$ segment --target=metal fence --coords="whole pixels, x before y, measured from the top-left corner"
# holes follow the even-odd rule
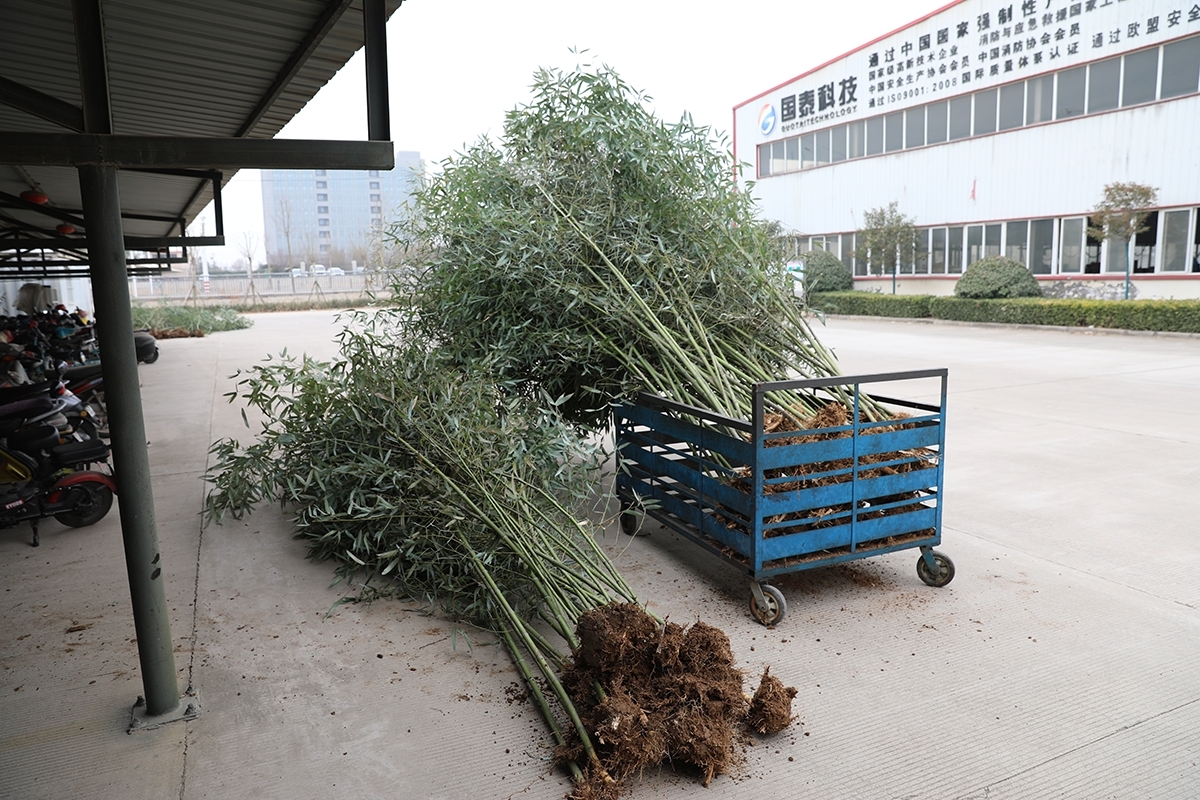
[[[135,302],[248,302],[306,298],[358,296],[383,290],[386,285],[380,276],[360,274],[313,276],[293,276],[280,274],[249,277],[228,275],[204,277],[174,276],[130,277],[130,298]]]

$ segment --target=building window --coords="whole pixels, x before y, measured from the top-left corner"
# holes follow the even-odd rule
[[[1027,220],[1007,222],[1005,256],[1027,267],[1028,233],[1028,224]]]
[[[1125,55],[1123,60],[1124,68],[1121,103],[1122,107],[1143,103],[1152,102],[1156,99],[1158,82],[1158,50],[1155,48]]]
[[[328,194],[322,193],[318,193],[316,197],[318,202],[324,201],[328,201]]]
[[[812,133],[804,136],[800,137],[799,158],[799,163],[800,169],[807,169],[812,168],[815,164],[815,141]]]
[[[1084,97],[1087,67],[1079,67],[1057,73],[1057,94],[1055,106],[1055,119],[1059,120],[1084,114]]]
[[[928,270],[929,247],[930,229],[919,229],[914,232],[913,247],[911,253],[911,260],[901,265],[900,274],[926,274]]]
[[[330,238],[331,235],[329,231],[318,231],[318,238]]]
[[[317,181],[316,184],[316,188],[321,189],[327,188],[327,182],[325,181]]]
[[[997,100],[998,92],[995,88],[974,94],[974,117],[973,132],[976,136],[995,132],[997,123]]]
[[[1028,89],[1027,93],[1026,124],[1030,125],[1053,120],[1053,107],[1054,75],[1050,74],[1029,80],[1027,84]]]
[[[1002,131],[1020,127],[1024,124],[1025,98],[1024,99],[1025,85],[1024,81],[1006,86],[1000,88],[998,130]]]
[[[327,171],[324,169],[319,169],[315,171],[315,175],[319,177],[324,177],[327,175]]]
[[[329,214],[329,206],[317,206],[317,214]]]
[[[318,226],[329,226],[330,222],[328,218],[322,218],[318,220]]]
[[[853,274],[855,250],[855,233],[846,233],[841,235],[841,260],[844,266]]]
[[[883,152],[884,134],[884,119],[881,115],[867,120],[866,125],[867,130],[866,137],[866,156],[875,155]]]
[[[831,161],[835,163],[847,159],[847,126],[844,125],[833,128],[831,132]]]
[[[1187,239],[1190,211],[1186,210],[1164,212],[1163,258],[1160,270],[1166,272],[1181,272],[1186,271],[1188,264],[1188,254]]]
[[[1001,237],[1002,227],[999,223],[985,226],[984,243],[984,257],[998,257],[1001,252]]]
[[[800,160],[799,156],[800,148],[800,141],[797,137],[785,141],[784,171],[794,171],[800,169]]]
[[[1194,273],[1200,273],[1200,209],[1196,209],[1197,215],[1196,223],[1193,227],[1194,231],[1193,239],[1192,258],[1191,271]]]
[[[380,176],[379,170],[370,170],[368,173],[369,177],[379,177],[379,174]]]
[[[1100,274],[1101,259],[1102,241],[1093,237],[1090,233],[1087,232],[1087,228],[1093,224],[1092,218],[1088,217],[1085,221],[1084,230],[1085,228],[1084,265],[1083,273],[1092,274]]]
[[[381,206],[372,206],[370,210],[370,214],[377,214],[375,215],[381,214],[382,211]]]
[[[967,227],[967,254],[966,266],[968,267],[983,257],[983,225],[972,225]]]
[[[1085,217],[1063,219],[1060,227],[1059,266],[1059,273],[1081,273],[1084,248]]]
[[[946,101],[930,104],[927,108],[927,144],[935,144],[947,141],[948,121],[948,105]]]
[[[904,112],[897,112],[886,115],[885,120],[885,152],[894,152],[903,149],[904,143],[904,133],[903,129],[904,119]]]
[[[932,232],[932,244],[930,254],[930,272],[933,274],[945,274],[946,270],[946,228],[935,228]]]
[[[379,194],[371,194],[370,196],[370,200],[373,201],[377,202],[381,200],[381,195]]]
[[[815,133],[815,144],[816,164],[820,165],[831,163],[830,150],[830,133],[829,129],[819,131]]]
[[[905,113],[905,149],[925,145],[926,106],[908,109]]]
[[[1052,267],[1055,219],[1042,219],[1031,221],[1029,270],[1034,274],[1050,274]]]
[[[331,245],[325,244],[319,244],[319,252],[324,253],[328,253]]]
[[[949,141],[969,137],[971,129],[972,98],[969,94],[951,99],[949,105]]]
[[[380,189],[380,182],[376,181],[370,181],[369,184],[369,188],[373,190]]]
[[[848,157],[852,159],[865,156],[865,123],[861,121],[848,124]]]
[[[1143,225],[1147,229],[1136,235],[1134,243],[1133,255],[1134,259],[1132,272],[1142,274],[1155,272],[1160,211],[1152,211],[1147,215]]]
[[[1200,74],[1200,36],[1167,44],[1163,49],[1162,83],[1161,98],[1168,98],[1193,93],[1198,90],[1198,81]]]
[[[1088,96],[1087,113],[1096,113],[1113,109],[1118,107],[1120,84],[1121,58],[1115,58],[1089,65]]]
[[[963,228],[959,226],[948,228],[947,263],[947,270],[949,274],[960,274],[963,270]]]

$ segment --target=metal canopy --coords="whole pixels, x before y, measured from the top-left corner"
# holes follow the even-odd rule
[[[224,244],[219,212],[217,234],[202,241],[185,238],[186,227],[241,167],[388,169],[392,164],[392,146],[383,142],[302,142],[271,139],[364,44],[364,0],[289,0],[285,3],[237,0],[105,0],[101,3],[78,3],[71,0],[0,0],[0,277],[82,274],[87,264],[77,164],[115,165],[131,274],[186,261],[186,245]],[[84,109],[84,87],[106,74],[106,99],[98,108]],[[102,29],[102,41],[76,41],[77,16],[84,30]],[[14,200],[31,189],[50,199],[43,207]],[[87,125],[88,112],[109,122],[107,135]],[[385,21],[403,0],[379,0]],[[76,229],[71,235],[55,231],[64,221]]]
[[[289,0],[284,4],[261,0],[0,0],[0,277],[89,274],[100,324],[96,330],[109,412],[114,475],[144,690],[131,712],[131,731],[197,715],[196,701],[182,702],[175,668],[141,402],[127,276],[130,271],[187,257],[171,246],[187,244],[186,223],[212,199],[216,204],[217,234],[191,243],[223,242],[220,187],[241,167],[392,169],[393,147],[389,138],[385,21],[403,0]],[[271,138],[366,41],[368,141],[342,142],[278,141]],[[152,253],[146,257],[129,256],[140,249]]]

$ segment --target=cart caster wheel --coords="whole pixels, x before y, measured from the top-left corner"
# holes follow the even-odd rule
[[[762,584],[760,586],[765,606],[760,606],[755,593],[751,592],[749,603],[751,614],[760,624],[767,626],[775,625],[782,620],[786,613],[786,602],[782,592],[773,586]]]
[[[931,551],[932,557],[936,564],[937,572],[931,571],[924,556],[920,557],[917,563],[917,573],[920,579],[926,584],[933,587],[943,587],[951,582],[955,574],[955,567],[950,558],[937,551]]]
[[[649,535],[649,531],[644,529],[645,514],[633,506],[629,504],[622,503],[619,519],[620,527],[623,533],[629,536],[645,536]]]

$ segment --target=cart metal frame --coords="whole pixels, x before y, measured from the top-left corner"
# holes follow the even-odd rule
[[[774,576],[911,548],[921,548],[918,576],[929,585],[943,586],[953,578],[953,562],[931,549],[941,541],[947,369],[757,383],[753,387],[752,420],[744,421],[648,394],[613,409],[618,462],[616,490],[622,504],[622,530],[636,534],[642,512],[749,575],[751,611],[760,622],[773,625],[782,618],[787,606],[782,594],[766,582]],[[810,430],[763,432],[767,411],[788,395],[804,394],[814,401],[839,400],[853,411],[848,425]],[[862,388],[923,379],[940,380],[940,399],[937,405],[888,397]],[[899,427],[896,420],[863,421],[859,410],[869,401],[910,414]],[[797,483],[799,474],[824,484],[800,489],[774,489],[772,485]],[[905,469],[894,474],[879,474],[889,466]]]

